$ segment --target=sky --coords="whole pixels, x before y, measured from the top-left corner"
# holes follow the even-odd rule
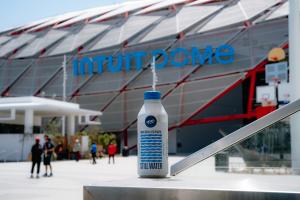
[[[8,29],[16,27],[44,18],[66,13],[66,12],[86,9],[104,5],[114,4],[116,3],[125,2],[125,0],[1,0],[0,13],[0,32]]]

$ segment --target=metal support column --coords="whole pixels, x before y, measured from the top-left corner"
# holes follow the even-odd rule
[[[289,2],[290,6],[289,11],[289,51],[290,77],[290,81],[292,89],[291,88],[292,93],[291,95],[292,101],[300,99],[300,77],[299,79],[300,73],[300,61],[298,56],[300,55],[300,36],[299,38],[300,30],[300,0],[290,0]],[[300,118],[300,112],[291,117],[291,147],[292,167],[295,174],[300,174],[300,122],[299,124]]]

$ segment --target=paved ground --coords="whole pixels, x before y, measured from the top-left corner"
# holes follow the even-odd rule
[[[7,163],[0,163],[0,200],[14,200],[18,199],[23,200],[57,200],[61,199],[68,200],[82,200],[83,193],[82,192],[83,185],[89,185],[101,181],[111,181],[136,177],[136,157],[131,157],[127,158],[117,157],[115,165],[108,165],[108,161],[107,158],[99,160],[97,165],[91,165],[88,160],[83,160],[77,163],[74,161],[69,161],[53,162],[54,176],[50,178],[30,179],[30,172],[31,162]],[[169,159],[173,162],[179,159],[178,157]],[[44,174],[44,169],[41,165],[41,174]]]
[[[275,191],[296,191],[300,193],[300,176],[276,175],[278,176],[266,175],[232,174],[219,172],[215,172],[214,167],[214,159],[211,158],[202,163],[197,165],[190,169],[175,177],[160,180],[158,179],[153,180],[149,179],[138,179],[136,172],[136,157],[130,157],[126,158],[118,157],[115,165],[108,165],[107,157],[98,161],[98,165],[91,165],[88,160],[83,160],[77,163],[74,161],[53,162],[54,172],[54,176],[50,178],[30,179],[30,171],[31,162],[9,163],[0,163],[0,199],[3,200],[57,200],[83,200],[83,185],[105,185],[130,186],[134,187],[138,186],[151,187],[174,187],[176,188],[187,187],[227,189],[233,189],[237,187],[247,190],[262,190],[269,189],[271,184]],[[182,157],[169,157],[170,165],[178,160]],[[41,175],[45,169],[42,167]]]

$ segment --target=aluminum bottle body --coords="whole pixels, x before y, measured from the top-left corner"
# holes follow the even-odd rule
[[[138,132],[138,175],[141,177],[166,177],[168,173],[168,116],[160,100],[145,100],[144,104],[141,109],[138,115],[138,122],[137,126]]]

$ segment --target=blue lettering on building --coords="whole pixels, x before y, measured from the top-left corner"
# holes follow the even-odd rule
[[[155,57],[160,56],[159,62],[155,64],[157,69],[162,69],[168,65],[179,68],[189,65],[196,66],[205,64],[223,64],[221,65],[229,64],[234,62],[234,57],[235,51],[233,47],[226,44],[224,44],[214,49],[212,46],[208,46],[203,50],[200,51],[197,47],[193,47],[190,49],[182,48],[178,48],[174,49],[169,52],[161,49],[154,50],[149,53],[141,51],[139,52],[121,53],[115,56],[105,56],[85,57],[78,59],[73,59],[73,72],[75,76],[84,75],[91,75],[95,73],[101,74],[105,71],[116,73],[122,71],[141,70],[146,63],[143,62],[150,60],[150,57]],[[106,70],[104,70],[104,66],[106,66]]]

